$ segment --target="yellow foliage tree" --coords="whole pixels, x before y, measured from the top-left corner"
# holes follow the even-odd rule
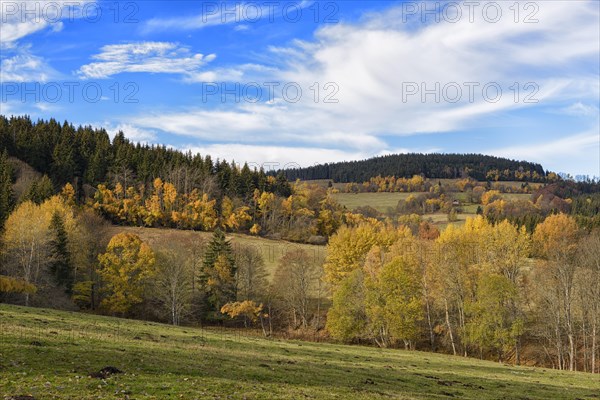
[[[111,312],[124,314],[134,305],[142,302],[145,284],[155,273],[155,257],[151,248],[136,235],[128,233],[121,233],[114,236],[110,241],[104,254],[99,255],[100,267],[98,271],[105,283],[109,296],[102,301],[102,305]]]

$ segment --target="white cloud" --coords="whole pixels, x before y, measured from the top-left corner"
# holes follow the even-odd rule
[[[109,134],[111,138],[114,138],[116,134],[120,131],[124,132],[125,137],[135,142],[144,143],[149,143],[155,141],[157,137],[155,132],[151,130],[142,129],[138,127],[128,124],[120,124],[113,126],[111,122],[106,122],[103,124],[98,124],[98,126],[102,126]]]
[[[288,8],[283,8],[280,2],[257,2],[253,1],[247,2],[202,2],[199,14],[190,16],[182,16],[167,18],[154,18],[146,21],[142,27],[142,33],[173,31],[183,31],[196,30],[219,25],[237,24],[234,28],[235,31],[243,31],[249,29],[248,24],[255,23],[262,20],[267,20],[271,22],[283,18],[293,20],[297,18],[295,14],[298,9],[303,9],[311,5],[313,1],[304,0]]]
[[[210,154],[213,159],[217,158],[230,160],[234,160],[240,164],[247,163],[252,167],[262,167],[266,170],[273,170],[284,168],[304,167],[319,164],[326,160],[331,162],[369,158],[379,154],[366,151],[345,151],[336,149],[332,149],[313,147],[299,147],[264,145],[232,144],[213,144],[204,146],[186,146],[180,148],[203,154]]]
[[[55,31],[59,31],[63,29],[63,24],[62,20],[66,19],[71,20],[84,18],[85,14],[82,9],[96,2],[95,0],[82,0],[78,1],[62,0],[47,0],[25,1],[0,0],[0,48],[5,49],[15,48],[18,41],[36,32],[49,28]]]
[[[84,65],[77,71],[82,78],[107,78],[113,75],[125,72],[137,72],[183,74],[192,73],[209,62],[215,59],[215,55],[192,54],[187,47],[183,47],[176,43],[164,42],[140,42],[134,43],[109,45],[103,46],[100,53],[93,56],[96,62]]]
[[[593,176],[600,176],[600,125],[596,125],[593,129],[555,140],[535,143],[524,143],[485,151],[484,153],[516,159],[521,159],[539,162],[546,168],[558,172],[566,172],[580,174],[587,174]]]
[[[591,117],[600,115],[600,111],[598,107],[594,105],[584,104],[581,102],[577,102],[567,107],[560,109],[559,112],[566,115],[575,116]]]
[[[57,71],[48,66],[43,58],[31,54],[28,48],[20,50],[14,56],[0,60],[0,82],[38,82],[42,83],[47,82],[59,75]]]
[[[205,140],[240,143],[244,146],[295,143],[310,148],[344,149],[342,154],[374,154],[387,149],[387,137],[434,132],[448,132],[475,128],[483,130],[496,123],[495,118],[519,109],[554,108],[566,103],[596,103],[600,93],[597,72],[600,49],[598,2],[590,1],[538,2],[537,24],[514,23],[513,2],[501,2],[503,16],[498,23],[486,22],[479,8],[472,23],[465,14],[457,23],[446,22],[418,25],[402,23],[401,6],[368,15],[358,23],[341,23],[320,28],[311,41],[295,41],[285,47],[271,47],[263,56],[273,66],[256,74],[265,81],[296,82],[305,90],[298,103],[283,102],[280,93],[274,101],[251,104],[229,102],[217,108],[202,107],[138,116],[129,120],[132,124]],[[188,82],[246,79],[249,73],[241,65],[187,74]],[[337,104],[326,104],[322,100],[326,92],[323,87],[329,81],[338,85]],[[550,165],[561,142],[554,147],[541,147],[535,158]],[[503,95],[496,101],[485,100],[482,90],[486,84],[498,84]],[[188,21],[172,20],[167,26],[180,23],[180,29],[196,29],[206,25],[198,25],[196,17],[190,17]],[[462,96],[454,103],[442,88],[447,84],[461,88]],[[589,136],[561,139],[578,149],[590,140]],[[430,90],[438,85],[439,102],[429,95],[423,99],[421,83]],[[403,99],[403,93],[411,83],[416,83],[420,93]],[[525,103],[525,96],[535,91],[525,86],[533,82],[538,88],[533,97],[537,102]],[[315,103],[311,89],[316,82],[321,88],[320,101]],[[328,161],[333,154],[316,152],[320,161]],[[478,83],[471,101],[467,83]],[[507,153],[523,148],[518,144],[510,148],[498,150]],[[519,86],[519,99],[514,98],[514,82]]]
[[[92,0],[86,0],[74,2],[67,0],[53,0],[19,1],[0,0],[0,82],[47,82],[59,76],[58,72],[51,67],[44,58],[35,55],[32,51],[31,45],[21,43],[28,36],[46,29],[59,33],[64,27],[63,20],[72,20],[84,18],[83,8],[96,2]]]
[[[280,82],[297,82],[304,90],[302,101],[277,108],[267,104],[248,105],[227,104],[226,119],[223,111],[187,110],[190,121],[198,116],[209,121],[210,127],[223,132],[240,132],[247,134],[252,125],[262,130],[260,134],[269,136],[301,133],[306,139],[316,140],[332,132],[342,132],[350,137],[358,136],[405,135],[426,132],[444,132],[460,129],[484,117],[519,108],[529,108],[567,98],[598,98],[598,85],[588,72],[577,73],[585,63],[597,62],[598,48],[597,36],[599,12],[592,1],[564,2],[539,2],[538,24],[515,24],[508,3],[503,4],[505,18],[494,25],[479,17],[472,23],[465,17],[457,23],[442,22],[411,30],[398,19],[398,8],[371,15],[364,21],[357,24],[342,23],[319,29],[311,42],[296,41],[292,47],[270,49],[271,59],[278,67],[270,69],[265,75]],[[309,89],[316,82],[322,87],[329,82],[337,83],[339,104],[315,104]],[[241,68],[234,67],[224,70],[204,71],[189,81],[202,81],[216,79],[233,79],[244,74]],[[481,89],[488,83],[498,84],[503,91],[498,102],[486,101]],[[462,98],[452,103],[442,90],[447,83],[461,87]],[[535,96],[539,103],[525,103],[523,96],[529,93],[524,87],[529,82],[537,83],[540,89]],[[439,83],[440,101],[429,96],[422,100],[422,83],[429,89],[433,88]],[[402,94],[413,81],[419,86],[419,93],[404,100]],[[511,86],[517,81],[522,95],[516,103]],[[473,101],[469,100],[469,81],[478,83]],[[200,128],[198,135],[202,137],[206,132]],[[154,117],[152,123],[161,123]]]

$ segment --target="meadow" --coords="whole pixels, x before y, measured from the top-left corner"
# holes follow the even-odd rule
[[[227,237],[230,241],[234,250],[244,246],[250,247],[262,255],[267,271],[273,275],[282,258],[287,252],[297,250],[304,250],[310,259],[314,260],[317,265],[321,265],[326,253],[326,247],[322,246],[284,241],[234,233],[228,233]],[[184,251],[191,253],[191,248],[199,244],[208,244],[212,238],[213,232],[206,232],[172,229],[117,226],[111,226],[109,232],[110,236],[123,232],[134,233],[156,250],[166,250],[179,247]]]
[[[596,399],[600,397],[600,376],[584,373],[562,372],[548,369],[503,365],[498,363],[438,354],[335,344],[267,339],[252,335],[250,331],[219,330],[215,328],[177,327],[149,322],[51,310],[0,305],[0,397],[25,396],[30,399],[273,399],[445,399],[454,398],[480,400],[493,399]]]

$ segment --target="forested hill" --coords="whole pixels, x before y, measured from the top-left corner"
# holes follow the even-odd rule
[[[470,177],[481,181],[487,180],[543,182],[547,179],[542,165],[534,163],[478,154],[399,154],[382,156],[360,161],[350,161],[318,165],[304,168],[282,170],[288,180],[304,180],[329,179],[338,182],[364,182],[376,176],[384,176],[409,177],[422,174],[428,178],[461,178]]]
[[[251,197],[255,189],[289,197],[291,193],[291,187],[282,175],[275,179],[267,176],[264,171],[251,170],[246,164],[241,168],[224,160],[212,160],[210,155],[203,156],[156,145],[149,146],[132,143],[120,132],[111,140],[106,130],[83,126],[75,127],[66,121],[62,124],[53,119],[33,121],[27,116],[6,118],[0,114],[0,153],[4,152],[25,162],[42,174],[48,175],[55,187],[61,187],[66,183],[72,183],[79,192],[87,187],[94,188],[99,184],[120,182],[123,187],[127,188],[132,185],[149,184],[157,177],[172,183],[180,190],[188,192],[194,188],[201,188],[203,193],[207,193],[214,197],[230,196],[244,198]]]

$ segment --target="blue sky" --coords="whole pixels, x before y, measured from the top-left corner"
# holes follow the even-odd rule
[[[112,133],[121,130],[134,141],[158,143],[270,168],[355,159],[397,152],[477,152],[540,162],[548,170],[600,176],[600,1],[485,2],[277,1],[220,2],[212,1],[0,1],[1,112],[5,115],[24,114],[104,127]]]

